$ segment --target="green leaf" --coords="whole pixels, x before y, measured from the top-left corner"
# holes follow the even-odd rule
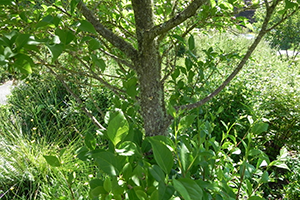
[[[74,11],[77,5],[80,1],[81,0],[72,0],[70,6],[71,4],[70,8],[71,6],[71,14],[75,12]]]
[[[203,197],[203,191],[195,181],[191,179],[186,178],[182,178],[177,180],[175,179],[173,179],[173,184],[176,191],[180,193],[184,200],[201,200]]]
[[[189,51],[190,49],[191,51],[195,49],[195,43],[194,36],[191,34],[188,40],[189,47]]]
[[[11,58],[15,56],[17,54],[13,52],[10,47],[5,47],[4,50],[3,55],[4,53],[5,58]]]
[[[269,127],[268,123],[261,122],[259,123],[254,124],[254,125],[251,130],[253,132],[251,133],[258,134],[259,134],[268,130],[268,125]]]
[[[94,65],[98,67],[103,72],[105,70],[106,66],[105,61],[102,59],[97,57],[96,55],[92,54],[92,56],[91,54]]]
[[[53,24],[54,20],[54,17],[50,15],[46,15],[48,16],[44,17],[41,21],[36,24],[36,28],[47,26],[51,24]]]
[[[59,35],[59,38],[62,44],[68,45],[68,44],[72,42],[75,37],[75,36],[72,31],[68,30],[62,30],[58,28],[59,29],[56,29],[55,33],[58,37]]]
[[[124,156],[131,156],[137,153],[138,152],[136,144],[131,141],[124,141],[126,142],[119,143],[119,144],[115,150],[119,155]]]
[[[29,40],[30,35],[28,34],[19,34],[17,38],[16,39],[16,45],[19,49],[26,45]]]
[[[80,22],[80,26],[79,24],[78,30],[85,32],[94,33],[92,34],[97,34],[97,33],[93,25],[89,22],[85,20],[83,20]]]
[[[110,178],[111,177],[106,177],[104,181],[104,182],[103,186],[106,191],[109,192],[112,190],[112,182]]]
[[[289,0],[285,0],[285,9],[290,9],[295,7],[296,9],[298,6],[298,4],[290,1]]]
[[[190,128],[193,123],[195,122],[195,118],[198,116],[194,115],[188,115],[186,116],[185,116],[181,118],[178,126],[178,130],[180,130],[184,128]]]
[[[34,66],[33,60],[28,56],[23,54],[18,54],[15,58],[14,67],[20,71],[21,73],[26,74],[30,74],[32,73],[32,69],[31,66]]]
[[[264,171],[264,172],[259,182],[262,183],[267,183],[269,180],[269,175],[267,171]]]
[[[167,146],[158,141],[153,138],[149,138],[149,143],[150,141],[153,150],[154,158],[158,164],[166,174],[169,174],[173,166],[174,159],[173,158],[172,152],[169,150]]]
[[[117,176],[119,173],[118,161],[116,157],[113,153],[109,152],[99,152],[92,155],[92,156],[97,164],[99,168],[107,174],[111,176]]]
[[[191,152],[190,152],[184,143],[182,143],[180,150],[180,158],[182,165],[183,169],[183,173],[186,173],[186,171],[191,163],[193,159]]]
[[[247,200],[266,200],[264,198],[256,196],[252,196]]]
[[[101,194],[107,194],[107,193],[103,186],[97,186],[99,187],[94,187],[96,188],[91,189],[90,193],[92,197],[97,197]]]
[[[87,133],[84,138],[85,144],[89,149],[94,150],[96,146],[96,139],[91,133]]]
[[[172,35],[172,37],[177,39],[177,40],[183,44],[185,44],[185,42],[184,38],[178,35]]]
[[[153,176],[156,181],[160,182],[164,182],[165,176],[164,172],[162,170],[159,166],[155,165],[153,165],[150,169],[149,167],[149,171],[152,176]]]
[[[274,160],[276,161],[272,161],[269,165],[270,166],[275,166],[279,168],[290,170],[288,166],[282,161],[278,160]]]
[[[53,167],[57,167],[61,166],[61,164],[59,160],[56,156],[49,156],[43,155],[43,156],[48,164]]]
[[[135,193],[139,200],[145,200],[149,199],[147,195],[144,191],[144,189],[140,188],[142,187],[137,186],[135,187],[134,188]]]
[[[13,5],[13,3],[14,5],[13,0],[1,0],[0,3],[0,5]]]
[[[129,125],[122,111],[121,110],[117,110],[117,114],[110,120],[107,129],[107,135],[108,137],[115,146],[121,141],[125,138],[128,133],[129,129]]]
[[[189,57],[188,56],[185,60],[185,65],[187,69],[187,71],[191,70],[191,69],[193,65],[193,63]]]
[[[48,48],[51,54],[52,58],[52,62],[56,61],[58,58],[62,53],[64,49],[64,45],[62,44],[56,44],[52,45],[47,45]]]
[[[90,51],[92,51],[100,48],[101,46],[101,44],[99,40],[92,38],[89,42],[89,46],[88,46]]]
[[[282,147],[280,151],[280,155],[278,156],[277,160],[284,161],[288,160],[287,159],[288,154],[289,154],[288,150],[284,147]]]

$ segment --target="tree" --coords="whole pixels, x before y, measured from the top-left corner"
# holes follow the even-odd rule
[[[1,8],[1,18],[6,20],[1,21],[0,60],[1,65],[11,72],[20,72],[28,74],[37,69],[37,66],[46,66],[64,82],[68,74],[76,74],[82,77],[88,77],[98,80],[101,84],[115,92],[118,96],[131,102],[138,102],[146,136],[164,135],[173,118],[172,112],[194,109],[202,105],[218,94],[241,70],[264,35],[283,21],[291,16],[298,7],[298,3],[293,3],[287,0],[285,4],[292,3],[293,6],[284,7],[286,12],[282,13],[280,22],[268,25],[276,6],[284,2],[279,0],[265,1],[266,12],[260,32],[246,53],[242,55],[237,66],[217,88],[208,94],[201,93],[202,85],[206,82],[210,72],[205,71],[204,65],[193,53],[195,46],[195,40],[191,32],[196,29],[203,30],[210,28],[223,29],[227,26],[240,25],[246,19],[235,20],[234,15],[243,10],[259,6],[258,2],[253,2],[250,7],[241,1],[217,1],[199,0],[189,1],[169,0],[165,1],[157,0],[124,0],[115,2],[111,1],[86,1],[74,0],[22,1],[6,0],[0,2]],[[179,77],[186,76],[193,87],[191,92],[184,91],[182,95],[177,92],[166,92],[166,87],[171,88],[184,89]],[[185,65],[183,70],[177,63],[180,53],[183,49]],[[107,75],[108,63],[117,67]],[[94,117],[90,116],[99,127],[104,128]],[[115,79],[119,84],[111,84],[111,79]],[[177,101],[181,96],[185,96],[185,101]],[[212,51],[207,51],[209,55]],[[77,100],[81,102],[77,95]],[[85,110],[89,116],[89,111]]]

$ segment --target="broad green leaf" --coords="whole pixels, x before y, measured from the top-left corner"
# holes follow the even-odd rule
[[[249,200],[266,200],[264,198],[256,196],[253,196],[248,199]]]
[[[101,152],[97,153],[92,155],[92,156],[95,160],[99,168],[107,174],[111,176],[117,176],[119,173],[118,165],[118,161],[116,157],[113,153],[109,152]]]
[[[185,42],[184,38],[178,35],[172,35],[172,37],[177,39],[177,40],[183,44],[185,44]]]
[[[267,183],[269,180],[269,175],[267,171],[264,171],[264,172],[260,180],[261,183]]]
[[[105,61],[103,59],[99,58],[95,55],[92,54],[92,56],[91,54],[94,65],[101,69],[102,73],[105,69],[106,67]]]
[[[268,125],[269,127],[268,123],[261,122],[259,123],[254,124],[254,125],[251,130],[253,132],[251,133],[258,134],[259,134],[268,130]]]
[[[84,138],[85,144],[89,149],[94,150],[96,146],[96,142],[97,142],[95,137],[90,133],[87,133]]]
[[[155,190],[151,193],[150,200],[159,200],[159,194],[158,190]]]
[[[91,189],[90,193],[92,197],[97,197],[101,194],[107,194],[107,193],[103,186],[98,186],[96,187],[92,189]]]
[[[33,60],[28,56],[23,54],[18,54],[15,58],[14,67],[20,71],[21,73],[26,74],[30,74],[32,73],[32,69],[31,66],[34,66]]]
[[[51,54],[52,58],[52,62],[56,61],[57,59],[62,53],[64,49],[64,45],[62,44],[55,44],[51,45],[47,45],[48,48]]]
[[[288,0],[285,0],[285,9],[290,9],[295,7],[296,9],[298,6],[298,4]]]
[[[136,77],[134,77],[130,78],[130,79],[123,82],[123,86],[126,90],[126,92],[129,96],[134,97],[138,94],[137,87],[137,83],[138,81]]]
[[[178,130],[181,130],[183,128],[190,128],[193,123],[195,122],[195,118],[198,116],[194,115],[188,115],[183,117],[182,117],[180,121],[178,126]]]
[[[290,170],[288,166],[282,161],[278,160],[274,160],[276,161],[272,161],[269,165],[270,166],[275,166],[279,168]]]
[[[163,144],[159,141],[158,141],[153,138],[149,138],[149,143],[150,141],[153,150],[154,158],[157,163],[162,169],[166,174],[169,174],[173,166],[173,163],[174,161],[172,153],[165,144]]]
[[[92,51],[100,48],[101,46],[101,44],[99,40],[92,38],[89,42],[89,50]]]
[[[195,43],[194,36],[191,34],[188,40],[189,47],[189,51],[190,49],[191,51],[195,49]]]
[[[156,165],[154,165],[150,168],[149,169],[150,174],[154,177],[155,180],[159,182],[163,182],[165,178],[165,174],[164,173],[160,167]]]
[[[62,30],[58,28],[57,28],[55,32],[55,33],[59,38],[62,44],[68,45],[68,44],[72,42],[75,37],[75,36],[72,31],[68,30]]]
[[[53,24],[54,18],[53,16],[49,15],[47,15],[47,16],[43,18],[40,22],[37,23],[36,28],[47,26],[51,24]]]
[[[189,57],[188,56],[185,60],[185,65],[188,71],[191,70],[191,69],[193,65],[193,63]]]
[[[190,152],[184,143],[182,143],[180,150],[180,158],[182,165],[183,169],[183,173],[186,173],[186,171],[191,163],[193,159],[191,152]]]
[[[173,184],[176,191],[180,193],[182,197],[186,200],[201,200],[203,197],[203,191],[195,181],[191,179],[186,178],[182,178],[177,180],[175,179],[173,179]]]
[[[50,166],[57,167],[61,166],[61,164],[59,160],[56,156],[49,156],[43,155],[43,156],[47,162]]]
[[[164,200],[169,199],[171,198],[175,191],[173,186],[169,185],[167,185],[163,182],[160,182],[158,187],[159,197],[158,199],[160,200]]]
[[[14,5],[13,0],[1,0],[0,3],[0,5],[13,5],[13,3]]]
[[[89,22],[85,20],[82,20],[80,23],[79,28],[78,26],[78,30],[91,33],[96,34],[97,34],[97,33],[93,25]]]
[[[76,7],[80,0],[72,0],[70,5],[72,6],[70,6],[71,10],[71,14],[75,12],[74,11]]]
[[[130,141],[127,141],[123,142],[118,144],[120,145],[117,145],[117,149],[114,150],[120,155],[123,156],[131,156],[137,153],[138,152],[136,144]]]
[[[19,34],[17,38],[16,39],[16,44],[19,49],[20,49],[25,45],[26,45],[29,40],[30,35],[28,34]]]
[[[280,154],[277,158],[277,160],[284,161],[288,160],[287,159],[288,153],[289,153],[287,149],[284,147],[282,147],[280,151]]]
[[[180,74],[180,72],[178,68],[176,66],[176,69],[174,71],[171,76],[174,81],[176,80],[176,79]]]
[[[146,193],[145,193],[143,188],[138,186],[136,187],[134,187],[134,189],[135,193],[139,200],[145,200],[149,199]]]
[[[15,56],[17,54],[13,52],[10,47],[5,47],[4,49],[4,53],[3,51],[5,57],[7,58],[11,58]]]
[[[251,149],[249,152],[249,156],[256,156],[261,154],[263,152],[257,149]]]
[[[105,179],[103,185],[104,189],[109,193],[112,189],[112,182],[110,177],[105,177]]]
[[[115,146],[121,141],[125,138],[128,133],[129,129],[129,125],[122,111],[120,110],[118,110],[116,115],[110,120],[107,129],[107,135],[111,141]]]

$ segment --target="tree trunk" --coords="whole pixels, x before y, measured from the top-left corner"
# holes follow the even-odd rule
[[[166,118],[164,99],[163,86],[161,83],[161,66],[158,53],[155,45],[153,41],[148,47],[146,52],[144,52],[140,55],[139,62],[139,67],[137,71],[139,81],[140,85],[140,99],[141,113],[144,120],[144,128],[147,136],[161,135],[165,134]]]
[[[141,113],[144,120],[144,128],[147,136],[161,135],[165,134],[165,129],[167,121],[166,116],[164,98],[163,86],[161,82],[161,65],[159,51],[155,39],[149,37],[149,30],[154,27],[153,10],[152,0],[132,0],[132,3],[135,15],[136,28],[136,32],[138,43],[138,57],[135,61],[135,68],[137,73],[140,86],[140,99]]]

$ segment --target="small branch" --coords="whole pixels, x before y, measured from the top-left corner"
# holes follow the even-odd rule
[[[258,35],[252,44],[249,48],[247,52],[242,59],[236,68],[228,77],[217,89],[207,96],[201,100],[195,103],[179,106],[174,109],[178,110],[183,110],[187,109],[188,110],[196,108],[201,106],[212,99],[214,97],[220,93],[236,76],[242,69],[254,51],[264,35],[267,33],[267,27],[270,20],[271,16],[275,9],[279,1],[276,1],[267,11],[267,13],[263,23],[262,28]]]
[[[59,75],[50,67],[46,65],[46,66],[51,72],[52,73],[58,78],[69,93],[74,97],[81,108],[84,112],[92,121],[98,128],[102,130],[106,130],[106,128],[102,126],[99,122],[91,113],[84,105],[84,103],[80,98],[80,97],[73,92],[68,86],[65,82],[63,78]]]
[[[124,40],[110,30],[104,27],[103,24],[98,21],[93,14],[86,6],[82,1],[80,1],[77,6],[78,8],[85,17],[94,27],[97,32],[109,42],[114,46],[120,50],[132,60],[136,60],[138,54],[136,49],[129,43]]]
[[[149,32],[149,38],[155,38],[155,37],[168,31],[185,21],[189,18],[195,15],[197,10],[203,5],[207,4],[210,2],[207,0],[193,0],[187,8],[169,20],[163,23],[153,27]]]

